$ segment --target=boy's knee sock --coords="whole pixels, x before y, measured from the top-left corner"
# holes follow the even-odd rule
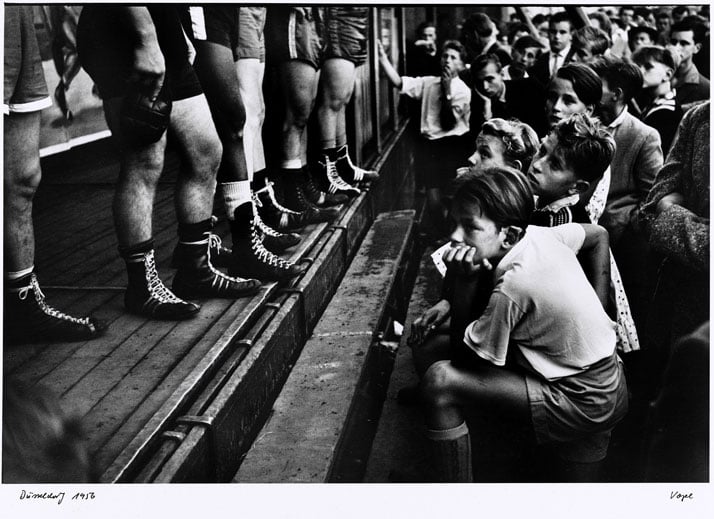
[[[434,473],[434,477],[437,482],[473,482],[471,455],[471,445],[469,431],[464,421],[462,424],[454,428],[445,430],[427,430],[426,436],[429,441],[429,447]]]
[[[243,204],[251,201],[251,195],[250,180],[242,180],[244,181],[239,181],[223,183],[220,184],[225,209],[229,220],[233,220],[235,209]]]

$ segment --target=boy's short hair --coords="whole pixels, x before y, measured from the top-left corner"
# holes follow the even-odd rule
[[[519,21],[508,25],[508,39],[509,43],[513,44],[515,40],[515,37],[518,32],[526,32],[526,33],[530,32],[529,26],[524,23]]]
[[[458,52],[462,61],[467,64],[468,57],[468,53],[464,45],[460,41],[451,39],[453,40],[448,40],[442,45],[441,54],[442,54],[449,49],[454,50]]]
[[[544,45],[539,41],[531,36],[527,35],[519,38],[513,45],[513,49],[521,53],[525,53],[525,50],[529,48],[535,48],[544,49]]]
[[[675,23],[671,26],[670,34],[677,32],[693,31],[693,39],[695,43],[703,43],[706,35],[707,29],[704,24],[693,18],[687,17]]]
[[[572,30],[573,23],[569,15],[566,11],[558,11],[550,17],[549,22],[549,26],[553,26],[559,23],[564,22],[568,22]]]
[[[612,161],[615,150],[615,143],[614,139],[598,120],[585,114],[574,114],[556,124],[552,131],[558,139],[558,144],[554,152],[564,164],[568,165],[577,178],[592,183],[600,179]]]
[[[656,29],[646,26],[639,25],[641,26],[632,27],[628,33],[628,43],[632,49],[636,36],[641,33],[646,33],[649,37],[652,42],[656,43],[659,37],[659,33]]]
[[[632,63],[643,66],[652,61],[661,63],[675,71],[678,66],[678,59],[668,48],[652,45],[654,46],[644,46],[637,50],[632,56]]]
[[[459,177],[454,181],[455,193],[451,209],[464,209],[467,204],[477,204],[483,216],[493,221],[498,228],[516,226],[525,229],[531,218],[531,213],[535,210],[534,196],[531,186],[524,174],[514,168],[506,167],[492,167],[481,170],[471,171]]]
[[[471,72],[476,73],[492,63],[492,64],[496,65],[498,71],[502,71],[502,64],[500,60],[497,55],[493,53],[483,54],[476,57],[471,64]]]
[[[549,16],[548,16],[544,14],[540,13],[535,15],[532,19],[533,24],[536,25],[536,26],[549,21]]]
[[[625,102],[629,102],[642,88],[643,80],[642,74],[638,66],[615,57],[609,56],[599,58],[590,64],[590,66],[600,78],[607,82],[608,87],[611,91],[618,88],[622,90]]]
[[[672,19],[671,18],[671,9],[670,9],[666,7],[661,7],[656,11],[655,15],[655,19],[658,20],[664,18]]]
[[[591,26],[586,26],[578,29],[573,32],[572,45],[574,49],[585,48],[589,49],[594,56],[603,55],[611,45],[610,37],[602,30]]]
[[[687,6],[683,5],[679,5],[674,7],[673,7],[671,12],[673,16],[680,16],[686,14],[684,13],[689,13],[689,9]]]
[[[518,161],[522,163],[521,171],[527,171],[539,147],[539,138],[535,131],[527,124],[515,119],[506,120],[501,118],[493,118],[482,124],[481,133],[499,138],[503,141],[505,147],[504,158],[511,163]]]
[[[462,28],[462,32],[475,32],[481,37],[485,38],[491,36],[497,28],[495,24],[485,13],[474,13],[464,21]]]
[[[599,76],[589,66],[578,63],[570,63],[558,69],[555,77],[569,81],[573,84],[573,89],[583,103],[587,105],[595,105],[600,102],[602,95],[602,82]]]

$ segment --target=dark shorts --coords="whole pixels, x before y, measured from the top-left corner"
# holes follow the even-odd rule
[[[317,27],[317,9],[310,7],[298,7],[270,6],[268,9],[265,29],[268,60],[276,64],[292,60],[298,60],[307,63],[316,69],[320,69],[322,42]]]
[[[238,59],[258,59],[263,63],[265,60],[265,46],[264,33],[266,18],[266,7],[239,7],[238,55]]]
[[[234,6],[217,6],[200,6],[182,7],[182,20],[185,32],[192,42],[208,42],[217,44],[230,49],[233,53],[234,60],[238,59],[237,55],[239,40],[239,8]]]
[[[439,188],[445,191],[456,176],[456,169],[468,164],[468,157],[473,146],[471,138],[467,134],[462,136],[453,136],[432,140],[420,137],[420,149],[418,153],[423,182],[426,188]]]
[[[32,6],[4,6],[4,13],[4,101],[3,110],[4,114],[15,113],[27,113],[39,111],[52,105],[45,79],[33,21]]]
[[[323,37],[324,41],[323,60],[334,58],[339,58],[347,60],[358,66],[364,63],[367,58],[367,37],[369,13],[369,7],[325,7],[324,12],[324,28]]]
[[[552,443],[562,459],[579,462],[596,462],[605,458],[612,429],[626,414],[628,407],[628,395],[622,362],[614,355],[596,363],[584,373],[549,382],[527,375],[526,381],[533,424],[537,443]]]
[[[96,84],[102,98],[107,99],[123,96],[127,92],[133,65],[133,46],[127,30],[117,21],[121,19],[120,7],[112,6],[87,5],[83,8],[78,27],[78,50],[81,64]],[[159,46],[165,59],[166,70],[165,83],[169,86],[172,99],[179,100],[193,97],[202,93],[199,81],[188,59],[188,49],[176,8],[153,3],[148,8],[156,29]]]

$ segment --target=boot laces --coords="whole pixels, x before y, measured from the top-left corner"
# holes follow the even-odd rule
[[[305,190],[309,195],[318,200],[318,203],[323,203],[326,197],[326,193],[319,189],[312,177],[312,175],[306,172],[304,176],[305,180],[304,184]]]
[[[211,248],[214,247],[216,248],[221,247],[221,238],[212,233],[209,233],[208,238],[209,243],[208,250],[208,259],[207,263],[210,270],[218,279],[214,279],[214,283],[220,280],[224,280],[228,283],[238,283],[247,281],[243,278],[230,276],[215,268],[211,260]]]
[[[326,171],[327,177],[330,184],[330,191],[334,193],[335,191],[339,190],[356,191],[357,189],[346,182],[340,177],[337,171],[336,167],[336,163],[326,158],[326,162],[324,164]]]
[[[182,299],[178,298],[173,292],[166,287],[159,277],[156,267],[153,250],[144,255],[144,265],[148,291],[151,297],[157,300],[161,303],[169,304],[186,303]]]
[[[365,171],[364,169],[354,165],[351,160],[349,153],[345,152],[345,156],[344,157],[346,161],[348,166],[350,167],[353,172],[353,177],[355,182],[362,181],[364,177]]]
[[[258,232],[254,225],[251,235],[251,243],[253,251],[260,262],[268,264],[268,265],[282,269],[289,269],[292,265],[292,263],[284,260],[266,249]]]
[[[281,205],[277,200],[274,193],[273,187],[273,182],[267,181],[265,187],[259,190],[254,192],[254,195],[257,200],[256,204],[262,208],[262,203],[257,195],[264,192],[267,193],[270,200],[273,206],[281,212],[284,213],[298,215],[300,214],[300,212],[289,209]]]
[[[218,235],[211,233],[209,237],[209,255],[211,249],[215,250],[219,254],[229,254],[233,251],[222,245],[222,240]]]
[[[276,238],[283,236],[283,233],[278,232],[271,227],[264,223],[257,211],[254,211],[253,219],[254,217],[254,223],[263,234]]]
[[[24,301],[28,296],[30,290],[32,290],[35,300],[43,313],[51,317],[81,325],[87,326],[94,330],[94,326],[88,317],[81,318],[77,318],[64,313],[47,304],[45,296],[40,287],[35,274],[33,273],[30,279],[30,285],[21,288],[18,293],[18,297]]]

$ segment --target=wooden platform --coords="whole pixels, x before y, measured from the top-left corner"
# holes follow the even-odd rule
[[[289,370],[290,361],[317,320],[377,211],[410,207],[410,157],[400,131],[375,166],[383,173],[381,181],[344,208],[338,222],[307,227],[300,245],[290,253],[290,259],[308,261],[311,267],[286,290],[274,283],[266,284],[255,297],[237,300],[205,300],[198,318],[179,323],[151,321],[127,314],[123,309],[124,265],[118,254],[111,213],[112,188],[118,172],[117,156],[109,148],[91,159],[79,155],[43,162],[44,178],[36,198],[34,215],[37,239],[37,275],[50,303],[72,314],[92,314],[110,324],[105,337],[81,343],[4,346],[3,375],[45,385],[60,395],[62,407],[81,416],[102,482],[153,480],[172,456],[159,456],[167,438],[176,451],[183,445],[176,438],[190,421],[175,422],[177,418],[197,415],[202,407],[213,405],[214,413],[231,410],[226,385],[237,372],[254,373],[252,391],[263,391],[262,398],[252,398],[259,406],[247,412],[245,426],[222,432],[240,443],[248,439],[234,437],[255,429]],[[161,277],[169,286],[174,272],[167,266],[177,236],[172,195],[178,160],[171,154],[157,195],[154,218],[156,258]],[[187,466],[163,480],[214,481],[229,478],[235,471],[229,463],[224,472],[215,467],[195,469]],[[284,353],[259,369],[260,341]],[[291,327],[273,318],[287,312],[290,307],[300,308]],[[225,221],[216,228],[219,236],[228,233]],[[267,379],[274,392],[260,389]],[[152,469],[146,465],[161,459]]]

